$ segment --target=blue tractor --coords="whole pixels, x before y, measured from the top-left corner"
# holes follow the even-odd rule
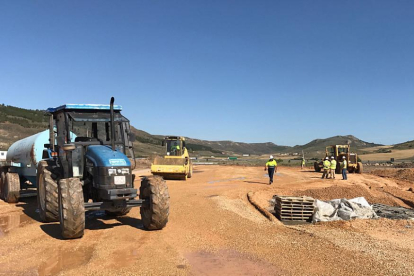
[[[135,159],[132,144],[134,137],[130,129],[130,124],[128,119],[121,115],[121,106],[115,105],[112,97],[109,105],[68,104],[46,110],[50,114],[49,133],[49,144],[44,145],[52,157],[38,162],[36,182],[37,186],[38,208],[42,222],[49,222],[60,221],[62,236],[67,239],[83,237],[85,226],[85,211],[92,210],[105,210],[108,215],[119,216],[127,214],[132,207],[141,207],[140,213],[144,228],[148,230],[155,230],[162,229],[168,221],[169,211],[169,197],[168,188],[163,178],[154,176],[142,178],[139,193],[134,184],[135,176],[132,172],[131,162],[135,163]]]

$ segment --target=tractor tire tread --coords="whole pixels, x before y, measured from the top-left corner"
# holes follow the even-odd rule
[[[51,163],[45,160],[41,160],[38,165],[37,182],[38,189],[37,196],[39,213],[42,221],[45,222],[55,222],[59,221],[58,191],[58,184],[52,177],[52,168]],[[41,194],[38,190],[44,188],[45,190],[44,194],[45,198],[41,198]],[[44,211],[40,202],[41,200],[45,201],[45,208]],[[39,181],[39,177],[43,177],[43,183]]]
[[[142,206],[140,210],[143,225],[145,229],[150,230],[159,230],[165,227],[168,221],[169,213],[169,197],[170,199],[168,188],[165,181],[162,177],[158,176],[153,176],[149,177],[144,177],[141,182],[140,193],[139,198],[149,200],[149,204]]]
[[[6,170],[1,168],[0,169],[0,199],[4,200],[4,186],[6,182]]]
[[[59,182],[59,213],[60,223],[62,235],[65,239],[73,239],[82,237],[84,235],[85,223],[85,216],[84,199],[82,185],[79,179],[75,178],[69,178],[65,179],[61,179]]]

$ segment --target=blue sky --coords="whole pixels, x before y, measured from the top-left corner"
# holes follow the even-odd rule
[[[154,134],[181,135],[210,140],[231,140],[249,142],[272,142],[283,145],[304,144],[313,139],[350,134],[369,142],[392,144],[414,139],[414,1],[194,1],[0,1],[0,103],[34,109],[41,109],[66,103],[107,103],[113,95],[135,127]]]

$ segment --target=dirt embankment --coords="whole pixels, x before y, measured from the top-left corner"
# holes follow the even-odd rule
[[[391,178],[393,179],[405,181],[413,183],[414,181],[414,169],[378,169],[372,171],[371,174],[382,177]]]

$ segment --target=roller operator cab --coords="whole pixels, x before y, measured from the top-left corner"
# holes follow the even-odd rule
[[[114,104],[114,98],[111,98],[110,105],[67,104],[54,108],[49,108],[50,120],[49,126],[50,130],[49,144],[45,145],[55,158],[40,161],[37,169],[38,205],[41,219],[45,222],[60,221],[62,236],[66,238],[78,238],[83,236],[85,225],[85,211],[92,210],[105,210],[108,215],[118,216],[127,214],[132,207],[141,207],[141,217],[144,227],[149,230],[162,229],[168,221],[169,207],[169,198],[168,189],[164,180],[160,177],[155,176],[142,178],[139,190],[134,185],[135,175],[131,173],[135,166],[135,158],[132,144],[134,136],[131,131],[129,120],[121,114],[122,107]],[[71,142],[70,133],[75,133],[76,138]]]

